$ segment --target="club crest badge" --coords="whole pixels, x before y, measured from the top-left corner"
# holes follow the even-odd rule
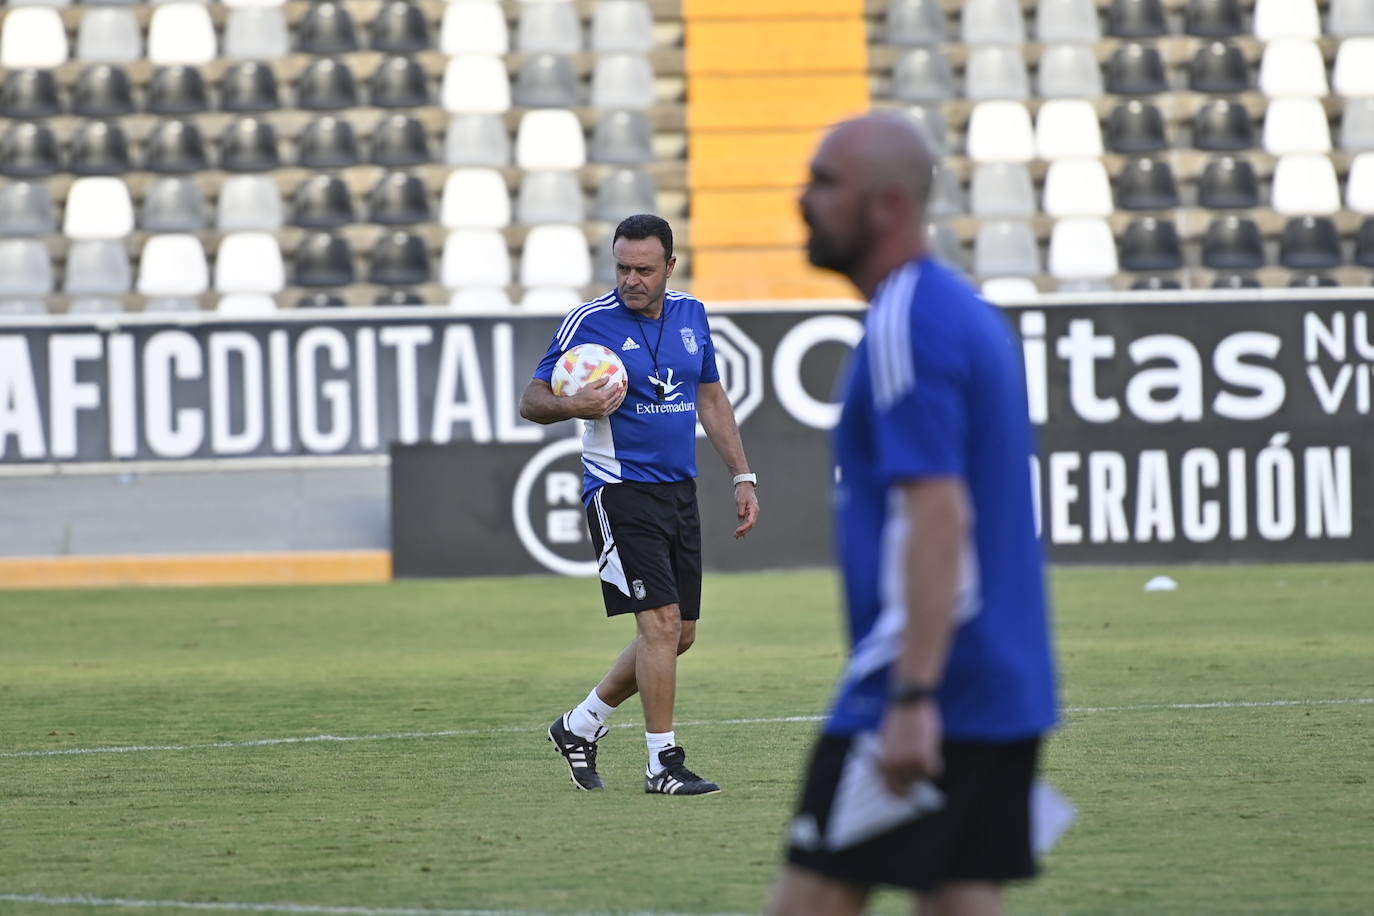
[[[694,329],[690,327],[684,327],[680,329],[681,338],[686,351],[691,355],[697,354],[699,347],[695,336]]]

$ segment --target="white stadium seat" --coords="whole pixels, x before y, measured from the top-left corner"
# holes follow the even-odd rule
[[[1036,147],[1039,158],[1050,159],[1100,156],[1104,153],[1101,129],[1093,104],[1083,99],[1053,99],[1042,103],[1036,121]]]
[[[474,286],[460,288],[454,291],[449,302],[450,307],[454,309],[481,312],[498,311],[510,308],[512,304],[505,289],[501,287]]]
[[[62,233],[69,238],[90,240],[103,239],[121,239],[133,232],[135,223],[133,206],[127,184],[120,178],[104,176],[88,176],[75,179],[68,191]]]
[[[1105,219],[1084,217],[1058,220],[1052,229],[1048,256],[1050,273],[1059,280],[1106,280],[1118,273],[1118,258],[1116,244],[1109,225]]]
[[[1285,97],[1271,100],[1266,111],[1263,129],[1263,146],[1266,152],[1278,156],[1294,153],[1329,153],[1331,149],[1331,134],[1325,111],[1320,100],[1312,98]]]
[[[198,3],[180,2],[158,6],[153,10],[148,29],[147,52],[150,62],[155,65],[196,65],[208,63],[216,58],[218,53],[215,29],[207,7]]]
[[[521,257],[520,282],[526,287],[549,286],[583,287],[592,281],[592,268],[589,245],[581,227],[576,225],[541,225],[533,228],[527,237]]]
[[[491,229],[461,229],[449,233],[446,238],[441,258],[440,281],[448,289],[467,287],[503,287],[511,284],[512,272],[509,250],[505,237],[501,232]]]
[[[1035,140],[1030,115],[1024,104],[1014,101],[998,100],[977,103],[972,109],[967,130],[967,154],[976,162],[1002,162],[1025,163],[1035,158]]]
[[[1339,188],[1335,169],[1329,157],[1323,154],[1291,154],[1278,158],[1273,176],[1271,204],[1274,210],[1283,215],[1328,215],[1337,212],[1341,205]]]
[[[451,55],[469,54],[502,55],[510,50],[508,27],[503,8],[497,0],[467,0],[448,4],[444,10],[440,31],[439,48],[443,53]]]
[[[1365,152],[1354,157],[1347,176],[1346,191],[1346,205],[1350,210],[1363,214],[1374,214],[1374,153]]]
[[[511,87],[504,60],[496,55],[464,54],[453,57],[445,67],[440,93],[442,109],[454,113],[500,114],[511,108]]]
[[[1369,37],[1347,38],[1338,49],[1332,73],[1332,87],[1336,94],[1348,98],[1362,98],[1374,96],[1374,38]]]
[[[68,60],[69,50],[66,30],[58,10],[47,7],[21,7],[12,8],[5,17],[0,35],[0,67],[11,69],[37,68],[48,69],[60,66]]]
[[[1326,95],[1328,91],[1325,63],[1321,51],[1316,42],[1306,39],[1278,39],[1268,43],[1263,52],[1259,69],[1258,87],[1267,97],[1302,96],[1318,97]]]
[[[1315,0],[1256,0],[1253,18],[1253,34],[1262,41],[1289,38],[1316,39],[1321,37],[1321,27]]]
[[[230,293],[274,294],[282,291],[286,284],[283,257],[275,236],[268,232],[241,232],[224,235],[217,252],[214,275],[215,292]]]
[[[1060,159],[1052,161],[1047,170],[1044,184],[1043,201],[1044,212],[1055,218],[1078,216],[1110,216],[1114,208],[1111,186],[1101,159]]]
[[[522,117],[517,131],[515,155],[517,165],[522,169],[533,170],[549,169],[553,170],[581,168],[586,162],[586,143],[581,124],[574,112],[564,109],[539,109],[526,112]]]
[[[202,243],[195,235],[181,233],[149,236],[141,252],[136,290],[141,295],[159,297],[187,297],[201,295],[209,290],[209,272]]]
[[[495,169],[477,168],[460,168],[451,172],[447,178],[441,195],[440,222],[448,229],[480,228],[499,229],[508,226],[511,221],[511,197],[502,173]]]

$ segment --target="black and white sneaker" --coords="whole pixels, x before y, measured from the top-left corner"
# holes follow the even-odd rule
[[[659,752],[659,760],[664,768],[658,774],[646,775],[645,792],[649,794],[682,795],[705,795],[718,793],[722,791],[721,787],[715,783],[700,777],[685,766],[685,750],[680,746],[674,746]]]
[[[603,727],[599,729],[596,739],[589,741],[574,733],[568,727],[568,714],[564,714],[554,721],[548,729],[548,737],[569,767],[571,780],[576,788],[586,791],[601,790],[606,787],[596,769],[597,740],[605,735],[609,730]]]

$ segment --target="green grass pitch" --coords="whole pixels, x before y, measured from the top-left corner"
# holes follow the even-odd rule
[[[234,911],[277,912],[257,904],[297,904],[301,913],[356,906],[358,914],[430,909],[518,913],[757,913],[764,907],[809,741],[843,659],[834,577],[820,572],[709,576],[699,642],[680,666],[679,733],[693,767],[726,786],[723,795],[690,800],[644,796],[642,723],[636,701],[620,712],[601,753],[607,793],[576,793],[542,732],[551,719],[585,694],[632,632],[629,620],[605,620],[592,582],[551,579],[436,581],[345,587],[0,592],[0,914],[107,914],[158,901],[205,902]],[[1374,913],[1374,566],[1057,570],[1053,580],[1067,722],[1049,744],[1045,774],[1080,806],[1080,820],[1047,861],[1044,879],[1010,894],[1015,914],[1345,914]],[[1143,582],[1162,571],[1180,581],[1177,592],[1144,593]],[[906,913],[900,897],[882,896],[879,911]],[[280,742],[323,734],[353,740]],[[113,753],[51,753],[137,747]]]

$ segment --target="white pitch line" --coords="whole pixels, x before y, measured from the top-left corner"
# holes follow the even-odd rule
[[[744,916],[744,914],[694,914],[631,912],[619,912],[554,914],[532,911],[451,908],[380,908],[356,906],[338,906],[284,903],[249,903],[245,902],[152,900],[83,896],[57,896],[6,894],[0,893],[0,902],[24,903],[42,905],[85,906],[95,908],[172,909],[239,912],[308,914],[322,916]]]
[[[349,743],[458,737],[471,737],[542,732],[545,726],[507,726],[500,727],[345,736],[319,735],[177,745],[139,745],[0,752],[0,759],[154,752],[179,752],[200,750],[237,749],[298,744]],[[1107,706],[1076,706],[1063,709],[1069,715],[1090,713],[1272,708],[1310,706],[1374,705],[1374,697],[1359,698],[1289,699],[1266,701],[1224,701],[1176,704],[1146,704]],[[800,716],[744,718],[677,722],[677,727],[701,727],[764,724],[811,723],[822,721],[823,716]],[[611,728],[639,728],[638,723],[620,723]]]

